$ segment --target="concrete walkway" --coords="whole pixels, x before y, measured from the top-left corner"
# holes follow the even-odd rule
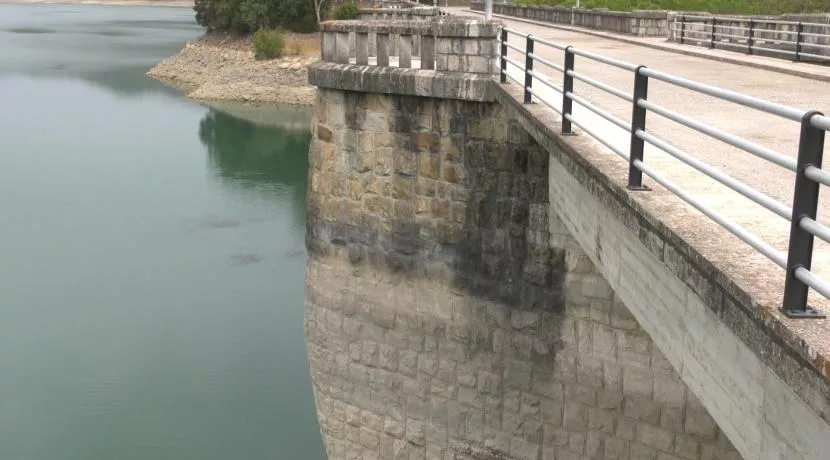
[[[822,81],[693,56],[591,34],[499,17],[508,27],[556,42],[631,63],[642,65],[689,79],[803,109],[815,109],[830,114],[830,82]],[[651,81],[649,88],[649,100],[664,107],[796,158],[800,124],[657,81]],[[723,171],[788,206],[793,203],[794,173],[702,134],[684,127],[650,112],[646,123],[648,131],[699,159]],[[674,183],[786,254],[790,223],[663,152],[647,145],[645,161]],[[576,56],[575,72],[607,84],[630,94],[633,89],[634,73]],[[623,151],[628,152],[630,134],[575,103],[574,115],[576,119]],[[628,122],[631,118],[632,104],[577,80],[574,92]],[[813,271],[826,280],[830,280],[830,247],[816,238]],[[764,271],[778,286],[770,286],[771,291],[783,286],[784,272],[772,263],[757,265],[756,272]],[[535,80],[534,89],[557,109],[561,108],[561,95]],[[563,63],[563,52],[537,44],[536,54],[559,65]],[[744,245],[740,241],[728,236],[711,235],[708,239],[715,245]],[[562,74],[537,63],[536,70],[551,76],[551,82],[561,87]],[[819,218],[830,214],[830,200],[823,199],[820,206]],[[673,214],[686,215],[700,214],[689,208],[668,210]],[[525,43],[522,37],[512,34],[507,41],[523,48]],[[510,50],[509,57],[524,64],[522,54]],[[510,66],[510,75],[523,80],[523,72]],[[454,13],[469,16],[479,16],[474,12],[455,8]],[[815,294],[810,297],[824,305],[821,295]],[[696,48],[703,52],[720,54],[725,52]],[[744,59],[771,59],[738,55]],[[785,60],[776,65],[793,65]],[[646,178],[650,186],[661,188]]]
[[[601,38],[677,53],[766,70],[823,81],[830,81],[830,65],[819,65],[769,57],[747,55],[740,52],[718,49],[710,49],[705,47],[671,42],[662,37],[642,37],[590,29],[575,27],[501,15],[493,15],[497,20],[509,20],[521,23],[591,35]],[[454,14],[476,16],[482,13],[462,8],[444,8]]]

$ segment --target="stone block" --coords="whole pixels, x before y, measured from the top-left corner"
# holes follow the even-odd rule
[[[363,200],[363,206],[366,211],[377,215],[383,219],[388,219],[392,217],[393,213],[393,199],[376,196],[365,196]]]
[[[405,433],[404,424],[401,422],[390,417],[386,417],[384,421],[383,432],[395,438],[399,439],[403,439]]]
[[[637,432],[637,441],[644,445],[666,452],[672,452],[674,447],[674,434],[667,430],[643,423],[640,423]]]
[[[418,363],[418,353],[410,350],[399,351],[398,370],[401,374],[411,377],[417,375]]]
[[[633,442],[630,445],[630,460],[657,460],[657,452],[654,448],[637,443]]]
[[[565,401],[576,402],[587,405],[592,406],[596,405],[596,390],[593,388],[584,386],[577,383],[565,385]]]
[[[451,183],[459,183],[463,182],[466,177],[466,173],[464,165],[460,164],[445,164],[441,169],[441,180]]]
[[[406,423],[406,441],[417,446],[425,446],[425,426],[423,421],[411,418],[407,418]]]
[[[435,179],[439,178],[441,169],[440,166],[440,155],[429,153],[421,153],[419,156],[419,175],[424,178]]]
[[[379,433],[367,427],[360,427],[360,445],[370,450],[374,449],[375,450],[379,449]]]
[[[715,439],[716,431],[717,431],[715,422],[709,414],[703,409],[699,410],[695,409],[687,408],[685,418],[684,429],[686,434],[698,437],[702,439]]]
[[[639,420],[655,426],[659,424],[660,407],[649,398],[638,396],[625,396],[623,404],[623,412],[626,417]]]
[[[691,437],[680,435],[675,436],[674,454],[688,460],[696,460],[699,458],[700,446],[697,440]]]
[[[529,363],[515,361],[507,362],[504,373],[504,385],[508,388],[527,391],[530,390],[531,384],[531,375],[532,365]]]
[[[623,391],[626,396],[634,396],[648,399],[652,397],[653,393],[653,376],[650,371],[639,367],[629,367],[627,366],[623,368]]]
[[[501,393],[502,383],[502,374],[488,371],[483,369],[478,371],[478,389],[482,394],[497,395]]]
[[[683,433],[684,431],[683,425],[684,419],[682,407],[675,407],[665,406],[661,408],[660,421],[660,426],[667,430],[677,433]]]
[[[615,431],[615,427],[616,411],[596,408],[590,407],[592,408],[588,408],[588,428],[590,431],[603,433],[613,435]]]
[[[567,450],[573,453],[577,453],[581,456],[585,454],[585,449],[587,434],[580,432],[578,433],[569,433],[568,438]]]
[[[564,402],[563,419],[563,428],[570,431],[579,432],[584,432],[587,427],[587,406],[578,403],[570,402]]]
[[[622,460],[629,458],[629,441],[625,439],[614,437],[607,437],[604,439],[605,459],[609,460],[613,460],[617,459]]]
[[[361,413],[361,425],[375,431],[379,432],[383,430],[383,417],[372,413],[364,409]]]

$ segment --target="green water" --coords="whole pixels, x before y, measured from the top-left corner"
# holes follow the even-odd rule
[[[188,9],[39,5],[0,5],[0,460],[186,460],[322,459],[324,454],[314,411],[303,342],[304,206],[309,134],[304,130],[257,125],[200,105],[143,76],[147,69],[201,34]]]

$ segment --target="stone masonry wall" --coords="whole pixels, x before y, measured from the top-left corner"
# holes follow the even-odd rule
[[[558,220],[548,215],[548,155],[494,104],[357,93],[319,89],[311,146],[307,241],[310,253],[306,284],[306,330],[310,369],[324,442],[330,459],[727,459],[741,458]]]

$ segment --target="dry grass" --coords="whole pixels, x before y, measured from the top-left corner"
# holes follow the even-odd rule
[[[321,43],[320,34],[318,33],[301,34],[289,32],[285,34],[285,43],[284,56],[310,56],[319,55]],[[218,32],[213,32],[202,37],[199,41],[201,45],[217,47],[241,51],[253,51],[252,38],[250,35],[241,35]]]
[[[320,52],[321,42],[319,33],[313,33],[309,34],[286,34],[286,41],[285,54],[291,56],[304,56],[319,55]]]

